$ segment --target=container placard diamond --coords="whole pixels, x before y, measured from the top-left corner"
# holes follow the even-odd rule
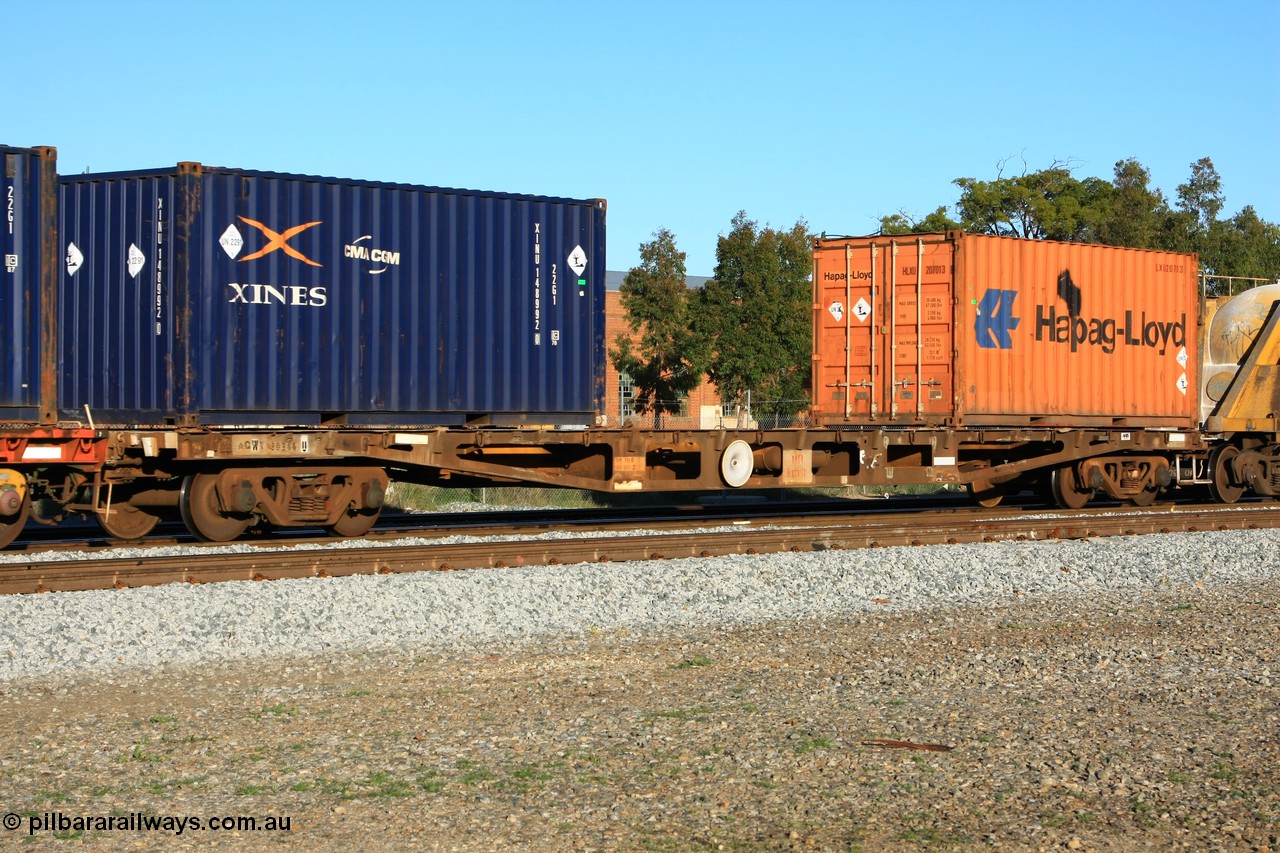
[[[854,316],[861,322],[865,322],[869,316],[871,307],[865,298],[860,297],[853,309]]]
[[[243,246],[243,239],[240,233],[232,223],[223,233],[218,241],[228,256],[233,259],[237,257]]]
[[[80,269],[84,262],[84,258],[81,252],[73,242],[68,244],[65,259],[68,275],[73,275]]]
[[[146,261],[145,255],[141,251],[135,244],[130,244],[127,259],[127,270],[132,278],[136,278],[145,265]]]

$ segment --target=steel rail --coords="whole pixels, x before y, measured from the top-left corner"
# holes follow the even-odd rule
[[[1110,536],[1280,527],[1280,505],[1269,502],[1240,507],[1168,506],[1139,510],[1133,508],[1027,513],[956,511],[851,515],[841,519],[810,519],[786,526],[755,526],[758,522],[741,523],[732,527],[665,533],[584,538],[545,538],[489,539],[460,543],[322,549],[258,549],[245,553],[190,553],[174,557],[104,557],[76,561],[0,563],[0,594],[138,587],[178,582],[197,583],[510,567],[734,555],[822,551],[903,545],[925,545],[991,541],[1077,539]]]

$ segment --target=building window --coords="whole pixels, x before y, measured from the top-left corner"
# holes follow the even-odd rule
[[[619,372],[619,417],[622,422],[635,414],[635,382],[626,372]]]

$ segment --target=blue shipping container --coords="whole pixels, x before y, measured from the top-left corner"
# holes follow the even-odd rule
[[[56,338],[55,334],[58,251],[56,211],[57,197],[56,148],[23,148],[0,146],[0,203],[4,208],[4,218],[0,225],[0,260],[3,264],[0,289],[0,421],[49,423],[56,418]]]
[[[604,361],[605,202],[576,200],[247,171],[183,163],[171,170],[66,176],[61,179],[61,229],[67,262],[62,269],[62,410],[79,413],[88,404],[97,423],[350,424],[590,424],[602,406]]]

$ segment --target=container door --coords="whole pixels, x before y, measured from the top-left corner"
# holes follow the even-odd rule
[[[56,224],[52,219],[56,206],[56,165],[51,149],[12,149],[0,147],[0,203],[5,211],[0,221],[0,368],[0,420],[53,420],[52,395],[55,380],[47,366],[56,363],[56,356],[50,349],[53,330],[50,313],[54,300],[53,258],[57,249],[52,238]]]
[[[839,420],[890,425],[935,422],[949,418],[953,408],[952,363],[952,310],[953,244],[940,235],[824,244],[815,254],[815,289],[819,295],[815,348],[817,366],[815,395],[819,410]]]

